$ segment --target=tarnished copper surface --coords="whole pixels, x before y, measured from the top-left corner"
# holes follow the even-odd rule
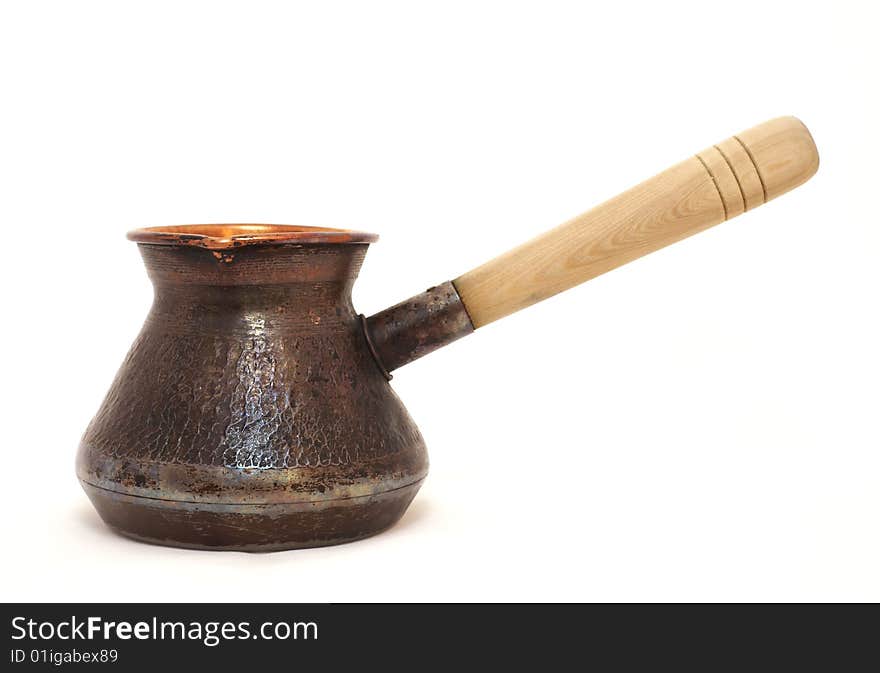
[[[446,282],[397,304],[366,319],[364,327],[370,344],[383,372],[390,372],[437,349],[473,332],[474,328],[455,288],[451,282]]]
[[[368,245],[349,241],[347,245],[260,242],[221,250],[166,242],[139,246],[155,291],[154,304],[99,411],[81,439],[76,472],[105,522],[126,535],[157,543],[199,548],[267,550],[331,544],[362,538],[386,528],[401,516],[427,473],[427,455],[422,436],[374,362],[349,295]]]
[[[108,525],[122,534],[140,541],[181,547],[210,550],[271,551],[332,545],[362,539],[388,528],[398,520],[411,502],[420,486],[418,482],[405,487],[358,498],[329,500],[318,503],[297,503],[254,505],[202,505],[146,499],[100,489],[84,483],[87,494]]]

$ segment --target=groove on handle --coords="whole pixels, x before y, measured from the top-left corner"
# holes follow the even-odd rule
[[[808,129],[795,117],[781,117],[751,128],[706,149],[591,210],[466,273],[452,281],[476,329],[647,254],[752,209],[807,181],[818,169],[818,153]]]

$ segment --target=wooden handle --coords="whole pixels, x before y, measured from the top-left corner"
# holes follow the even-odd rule
[[[638,258],[758,206],[802,184],[817,171],[819,156],[808,129],[795,117],[782,117],[763,123],[708,148],[614,198],[455,279],[453,283],[473,323],[478,328]]]

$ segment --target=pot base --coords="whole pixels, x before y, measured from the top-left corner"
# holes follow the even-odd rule
[[[204,550],[262,552],[326,546],[355,541],[374,535],[390,527],[401,518],[421,485],[421,480],[406,486],[374,495],[316,502],[280,504],[222,504],[175,501],[128,495],[105,489],[81,481],[83,488],[105,523],[121,535],[140,541],[160,545]]]

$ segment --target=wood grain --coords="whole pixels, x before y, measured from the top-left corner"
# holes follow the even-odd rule
[[[713,146],[563,224],[455,279],[453,282],[476,328],[487,324],[753,208],[807,181],[818,169],[818,153],[807,128],[794,117],[783,117],[761,124]]]

